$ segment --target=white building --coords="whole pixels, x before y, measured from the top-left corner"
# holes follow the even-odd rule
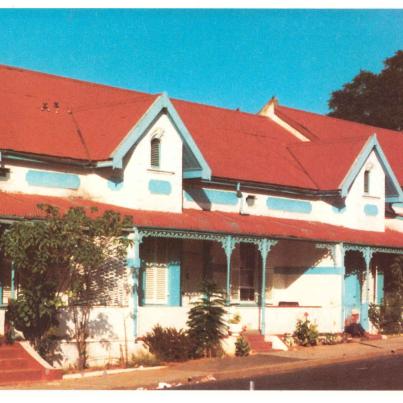
[[[368,303],[381,301],[383,290],[383,277],[394,254],[402,253],[403,169],[400,154],[403,144],[403,133],[327,117],[280,106],[273,99],[256,115],[168,98],[166,93],[153,95],[99,85],[5,66],[0,69],[0,218],[5,226],[14,220],[39,218],[42,213],[36,207],[38,203],[48,203],[64,209],[74,206],[98,206],[101,210],[112,209],[133,217],[132,238],[135,244],[128,252],[127,264],[105,274],[116,277],[108,303],[93,310],[94,321],[101,314],[108,325],[92,337],[92,358],[103,360],[118,356],[123,343],[135,350],[136,339],[156,325],[185,327],[190,302],[196,298],[203,278],[211,279],[226,292],[229,312],[240,312],[243,325],[267,335],[293,332],[297,320],[307,311],[322,332],[340,332],[352,308],[361,309],[361,322],[369,330]],[[8,299],[16,297],[19,282],[10,262],[3,262],[0,271],[0,329]],[[66,342],[63,347],[68,360],[73,361],[74,346]]]

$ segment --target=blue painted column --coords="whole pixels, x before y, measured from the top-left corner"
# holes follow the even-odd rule
[[[227,267],[226,286],[226,305],[230,305],[231,293],[231,256],[236,244],[235,240],[230,236],[226,236],[221,242],[223,248],[226,256]]]
[[[265,313],[266,307],[266,272],[267,260],[268,254],[273,246],[278,242],[276,241],[265,239],[259,240],[258,248],[260,252],[261,256],[262,264],[262,273],[261,296],[261,317],[260,324],[261,328],[260,330],[262,335],[265,335],[266,329]]]
[[[1,281],[0,282],[0,307],[3,303],[3,285]]]
[[[345,275],[346,271],[345,264],[345,254],[344,245],[340,244],[340,260],[341,274],[340,272],[341,280],[341,312],[340,310],[341,318],[341,325],[340,323],[341,329],[339,330],[343,333],[345,325],[344,323],[346,318],[345,301],[345,292],[346,294],[345,285]]]
[[[12,262],[11,265],[11,299],[14,300],[15,300],[16,295],[15,294],[15,271],[14,262]]]
[[[366,266],[365,277],[365,290],[363,290],[364,301],[361,305],[361,323],[364,329],[368,331],[369,329],[369,319],[368,315],[369,303],[369,283],[370,265],[372,257],[373,252],[372,252],[371,248],[367,247],[363,252],[363,256],[365,261]]]
[[[127,262],[127,264],[131,271],[132,277],[133,286],[132,290],[133,312],[133,337],[136,338],[138,333],[138,299],[139,277],[141,265],[140,252],[140,245],[142,241],[142,236],[136,227],[134,230],[132,237],[133,244],[129,248]]]

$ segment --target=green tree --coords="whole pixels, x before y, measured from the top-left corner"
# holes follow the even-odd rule
[[[117,213],[110,211],[92,218],[88,216],[83,208],[72,208],[62,215],[58,209],[48,205],[37,205],[46,214],[43,220],[15,222],[2,236],[1,245],[6,257],[13,261],[19,280],[19,290],[17,298],[8,308],[8,316],[18,331],[19,329],[40,353],[49,333],[58,323],[58,314],[62,304],[62,296],[67,296],[71,306],[80,308],[85,307],[84,312],[76,309],[74,337],[79,351],[79,367],[85,366],[86,352],[81,351],[88,335],[89,307],[97,291],[97,269],[111,258],[120,259],[125,256],[129,240],[121,236],[124,228],[131,224],[128,217],[123,218]],[[95,215],[97,209],[92,209],[91,214]]]
[[[221,353],[221,346],[220,342],[227,334],[227,327],[224,318],[226,311],[224,307],[225,303],[222,293],[217,291],[215,285],[209,282],[204,282],[201,291],[202,295],[200,299],[194,303],[188,314],[187,326],[189,327],[188,334],[195,346],[195,356],[198,357],[202,356],[207,357],[215,356]]]
[[[388,333],[401,333],[403,324],[402,316],[403,296],[403,256],[399,255],[394,258],[390,266],[389,284],[386,284],[386,290],[382,310],[384,315],[383,324],[383,330]]]
[[[343,88],[332,93],[328,103],[330,110],[329,116],[355,121],[376,126],[397,130],[403,130],[403,50],[398,50],[393,57],[385,59],[383,70],[378,74],[362,70],[355,76],[351,82],[344,84]]]

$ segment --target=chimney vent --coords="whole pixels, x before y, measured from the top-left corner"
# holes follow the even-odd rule
[[[43,102],[42,104],[41,111],[46,111],[50,112],[49,107],[47,102]]]

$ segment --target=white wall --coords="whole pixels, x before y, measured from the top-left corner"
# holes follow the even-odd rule
[[[377,231],[384,231],[385,225],[385,174],[381,165],[374,151],[373,151],[360,171],[352,185],[346,198],[346,211],[343,220],[345,226],[352,228],[356,228],[364,230]],[[370,190],[368,194],[364,194],[364,173],[366,169],[370,169]],[[364,213],[365,205],[374,205],[378,210],[377,216],[370,216]]]

